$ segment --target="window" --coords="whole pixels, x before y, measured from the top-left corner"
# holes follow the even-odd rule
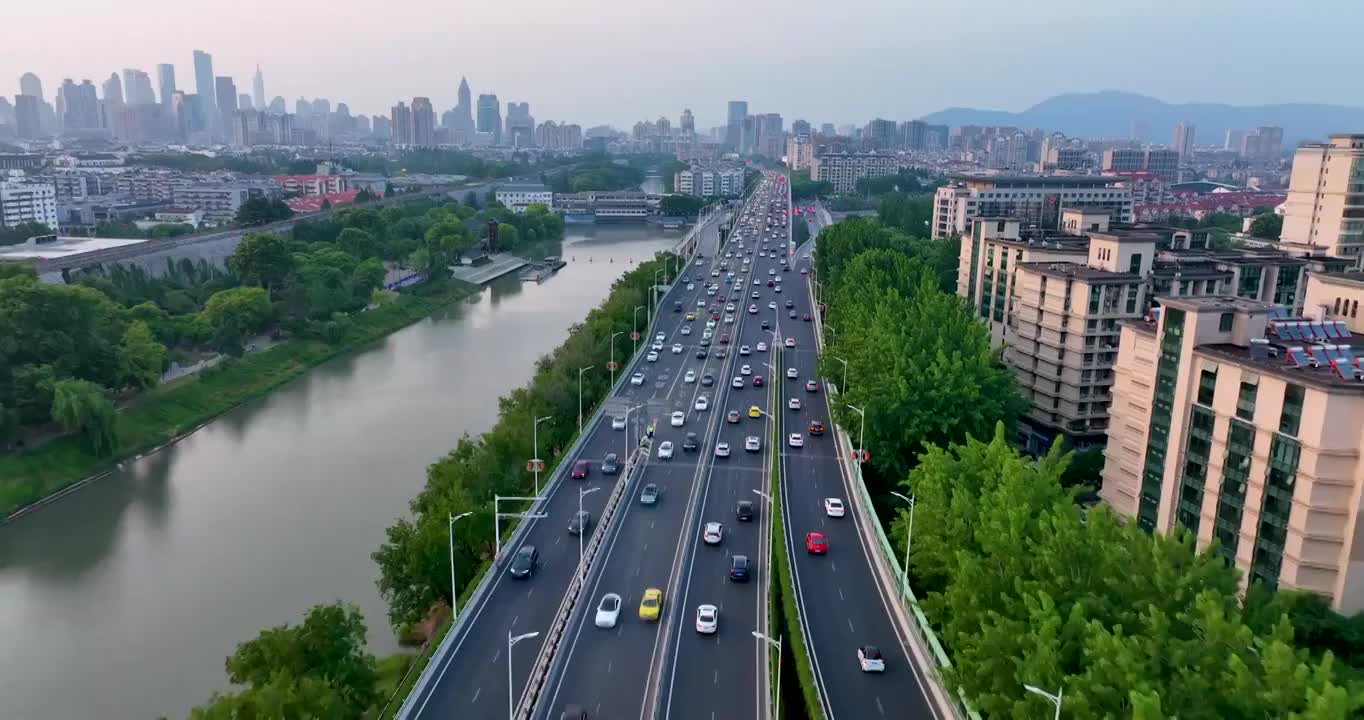
[[[1206,406],[1212,406],[1214,401],[1217,377],[1217,372],[1216,368],[1206,368],[1201,371],[1197,398],[1197,402]]]
[[[1219,332],[1228,332],[1232,331],[1234,323],[1234,313],[1222,313],[1219,318]]]
[[[1128,272],[1132,274],[1140,274],[1143,256],[1139,253],[1134,253],[1129,260]]]
[[[1279,426],[1279,432],[1289,435],[1296,436],[1299,430],[1305,394],[1304,387],[1292,384],[1286,384],[1284,393],[1283,404]]]
[[[1237,416],[1245,420],[1253,420],[1257,390],[1257,385],[1243,381],[1240,385],[1236,412]]]

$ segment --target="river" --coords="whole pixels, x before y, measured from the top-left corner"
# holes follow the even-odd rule
[[[150,720],[157,717],[180,718],[226,684],[223,661],[236,645],[268,626],[299,620],[307,607],[340,599],[360,605],[369,623],[371,651],[383,655],[397,648],[374,583],[378,573],[369,555],[382,541],[385,529],[423,485],[425,467],[453,446],[461,434],[485,432],[495,420],[498,397],[528,380],[536,360],[563,342],[569,327],[605,298],[614,279],[641,259],[676,243],[682,234],[650,226],[569,226],[562,252],[569,265],[542,285],[521,282],[515,275],[501,279],[476,298],[391,335],[371,349],[333,360],[263,399],[245,404],[164,451],[145,457],[86,489],[0,529],[0,712],[4,720]]]

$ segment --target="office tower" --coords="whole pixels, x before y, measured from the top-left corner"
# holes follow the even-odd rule
[[[189,132],[193,121],[193,109],[187,95],[183,91],[175,90],[166,103],[172,124],[172,135],[177,139],[184,139]]]
[[[470,89],[466,79],[462,77],[458,90],[458,100],[455,108],[454,129],[472,134],[476,129],[473,113],[473,108]]]
[[[313,114],[312,105],[306,98],[300,97],[295,100],[295,113],[301,120]]]
[[[270,101],[268,109],[271,114],[283,114],[287,113],[287,104],[285,100],[282,96],[276,96]]]
[[[324,116],[330,114],[332,109],[330,101],[325,98],[316,98],[312,104],[312,113],[315,115],[320,115]]]
[[[215,78],[212,67],[212,55],[195,49],[193,56],[196,86],[196,92],[205,117],[212,118],[216,116],[217,108],[215,90]]]
[[[785,144],[784,121],[782,116],[778,113],[767,113],[755,116],[756,136],[753,146],[753,152],[771,159],[779,159],[783,153]]]
[[[695,127],[694,116],[690,108],[685,108],[681,115],[679,123],[682,134],[686,140],[691,140],[695,135]]]
[[[1311,249],[1323,249],[1330,255],[1351,259],[1356,269],[1364,268],[1364,212],[1359,209],[1362,204],[1360,190],[1364,182],[1364,134],[1339,134],[1330,136],[1328,143],[1305,144],[1295,151],[1289,184],[1280,242]]]
[[[836,136],[836,131],[834,123],[822,123],[820,127],[820,134],[826,137],[832,137]]]
[[[1223,151],[1240,152],[1245,135],[1245,130],[1241,129],[1232,129],[1228,128],[1225,132]]]
[[[412,136],[412,111],[405,103],[401,101],[391,109],[391,133],[393,145],[411,145],[413,141]]]
[[[223,137],[231,135],[227,130],[233,126],[233,118],[237,110],[237,100],[238,94],[232,77],[220,76],[215,78],[215,86],[214,90],[219,116],[217,120],[220,128],[224,129]]]
[[[79,86],[69,78],[64,80],[58,94],[58,99],[61,110],[61,119],[63,130],[82,130],[97,129],[101,127],[99,104],[96,88],[90,80],[84,79]]]
[[[123,69],[123,86],[125,102],[129,105],[146,105],[155,104],[156,100],[149,75],[145,72],[138,69]]]
[[[433,105],[428,97],[414,97],[410,109],[412,121],[411,140],[412,144],[423,147],[433,147],[435,143],[435,115]]]
[[[500,144],[502,127],[500,104],[496,94],[482,94],[478,96],[477,107],[477,132],[491,134],[494,140],[494,144]]]
[[[811,124],[807,121],[802,119],[798,119],[793,121],[791,133],[794,135],[809,135],[811,132]]]
[[[104,97],[101,109],[101,126],[109,130],[116,138],[125,139],[127,135],[124,120],[124,95],[121,81],[117,73],[111,73],[110,77],[102,83],[102,90]]]
[[[111,73],[110,77],[102,83],[102,89],[106,105],[113,106],[115,105],[120,106],[124,104],[124,97],[121,80],[117,73]]]
[[[1192,124],[1181,122],[1174,128],[1172,142],[1173,149],[1177,151],[1181,160],[1186,160],[1192,156],[1196,126]]]
[[[33,72],[26,72],[20,78],[20,94],[26,95],[43,99],[42,82]]]
[[[15,124],[17,137],[31,139],[42,137],[43,133],[42,120],[42,99],[34,95],[20,94],[15,96],[14,101]]]
[[[534,139],[534,121],[531,115],[528,102],[509,102],[507,106],[506,127],[505,139],[507,143],[519,147],[531,145]]]
[[[257,108],[251,95],[239,92],[237,100],[237,106],[239,110],[263,110],[263,108]]]
[[[166,63],[158,64],[157,69],[158,82],[161,104],[168,108],[171,106],[171,101],[177,90],[176,85],[174,65]]]
[[[253,106],[259,109],[264,109],[266,106],[266,100],[264,80],[262,71],[258,65],[253,78],[252,91]]]
[[[748,114],[748,103],[744,101],[729,101],[727,108],[727,118],[725,140],[725,146],[729,149],[737,152],[740,148],[744,121]]]

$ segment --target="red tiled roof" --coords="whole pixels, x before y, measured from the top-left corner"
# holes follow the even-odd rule
[[[317,212],[321,210],[324,201],[328,201],[332,207],[353,203],[356,195],[360,192],[358,189],[329,194],[304,196],[287,199],[286,203],[295,213],[302,213]],[[382,191],[372,191],[378,197],[382,197]]]

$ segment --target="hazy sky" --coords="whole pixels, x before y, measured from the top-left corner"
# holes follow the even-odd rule
[[[51,101],[63,76],[100,82],[113,71],[136,66],[155,76],[156,63],[174,62],[179,88],[193,90],[192,49],[211,52],[216,74],[234,76],[239,92],[248,92],[256,64],[264,69],[267,96],[315,97],[347,102],[353,113],[385,113],[397,100],[429,95],[439,111],[454,105],[459,78],[466,74],[474,94],[494,91],[503,102],[528,100],[537,122],[550,119],[629,127],[635,120],[666,115],[675,123],[683,107],[692,107],[699,128],[723,124],[726,100],[747,98],[751,113],[778,111],[787,119],[861,123],[875,116],[904,120],[953,105],[1019,110],[1058,92],[1114,89],[1144,93],[1174,102],[1207,101],[1246,104],[1303,101],[1364,105],[1358,70],[1364,66],[1364,0],[1151,0],[1123,3],[1101,0],[977,0],[950,2],[894,0],[693,0],[681,3],[640,0],[528,0],[497,2],[470,0],[239,0],[213,3],[185,0],[123,0],[97,3],[8,2],[0,32],[0,94],[13,95],[22,72],[37,72]]]

